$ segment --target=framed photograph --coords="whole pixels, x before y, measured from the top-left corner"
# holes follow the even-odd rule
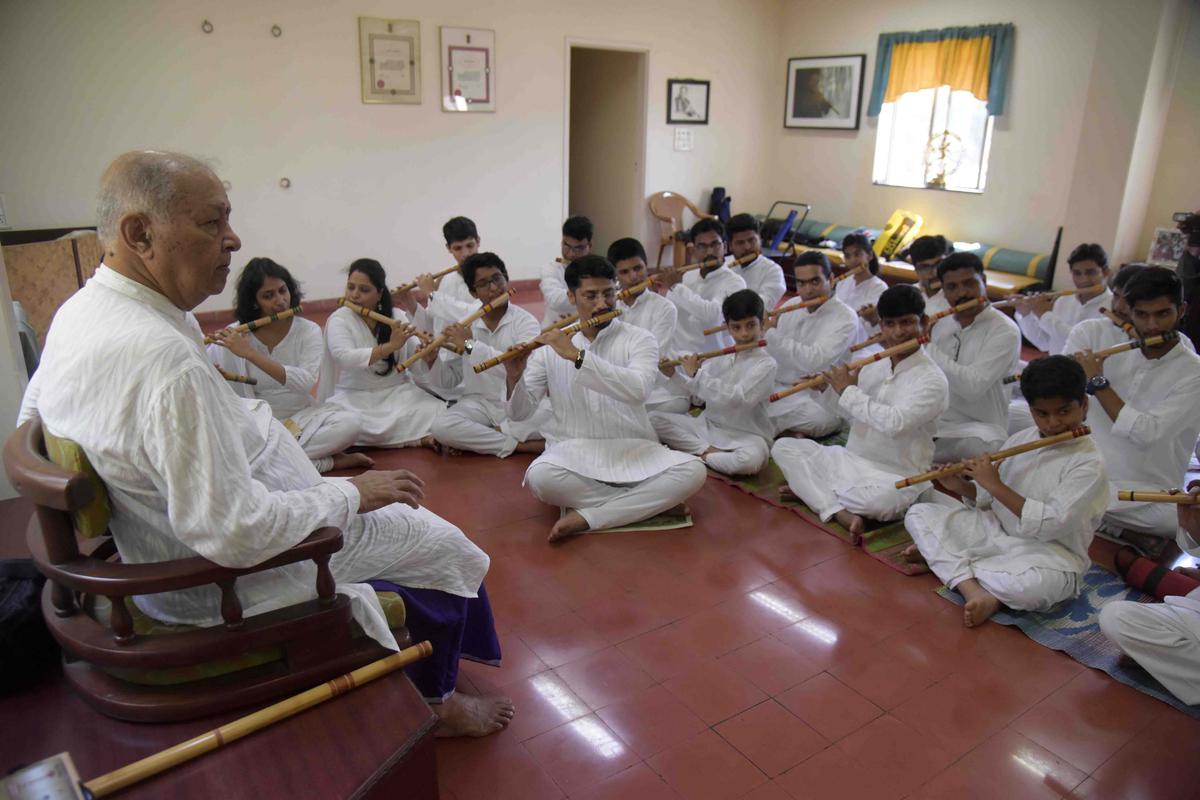
[[[667,124],[692,124],[707,125],[709,118],[709,104],[710,82],[690,79],[668,79],[667,116]]]
[[[1175,228],[1156,227],[1147,260],[1148,265],[1175,268],[1182,256],[1187,243],[1187,235]]]
[[[442,107],[445,112],[494,112],[496,108],[495,77],[495,35],[493,30],[450,27],[440,27]]]
[[[359,17],[362,103],[420,104],[421,100],[421,87],[420,26],[418,21]]]
[[[800,58],[789,58],[788,65],[784,128],[820,128],[858,130],[866,55],[859,54],[836,56]]]

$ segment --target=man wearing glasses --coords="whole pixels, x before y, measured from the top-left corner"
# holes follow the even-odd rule
[[[567,315],[574,313],[574,308],[567,296],[567,285],[563,277],[565,266],[575,260],[591,253],[594,230],[593,223],[585,216],[573,216],[566,219],[562,227],[561,252],[561,261],[552,262],[543,268],[539,285],[545,304],[542,327],[547,327]]]
[[[656,283],[668,289],[666,297],[674,303],[678,312],[676,331],[672,351],[678,353],[697,353],[732,346],[733,340],[726,331],[705,335],[704,329],[723,325],[722,306],[725,298],[737,291],[747,288],[745,280],[723,264],[725,257],[724,228],[719,221],[712,219],[701,219],[691,228],[694,260],[706,265],[697,270],[682,272],[678,265],[666,268],[655,277]]]
[[[620,527],[668,512],[684,518],[688,512],[683,502],[702,487],[707,473],[703,463],[693,455],[672,451],[659,443],[644,406],[658,379],[659,346],[649,332],[616,319],[570,334],[556,329],[540,334],[536,340],[546,346],[504,363],[509,418],[516,421],[531,418],[544,398],[548,397],[553,415],[551,442],[525,473],[525,481],[536,498],[565,512],[549,532],[550,543],[587,532]],[[590,255],[571,261],[564,273],[572,308],[583,321],[616,309],[616,272],[611,262],[599,256]]]
[[[459,357],[436,363],[435,369],[450,372],[434,376],[441,383],[456,385],[462,381],[463,395],[456,404],[442,411],[434,422],[431,432],[435,440],[451,453],[467,451],[504,458],[515,452],[540,453],[545,445],[537,428],[547,415],[538,413],[524,423],[514,423],[507,418],[504,374],[496,369],[475,373],[472,366],[497,356],[514,345],[534,339],[540,332],[538,322],[532,314],[510,302],[501,305],[467,327],[457,322],[445,327],[444,332],[461,353]],[[459,268],[472,296],[485,304],[493,302],[508,292],[508,278],[505,264],[495,253],[485,252],[468,256]]]

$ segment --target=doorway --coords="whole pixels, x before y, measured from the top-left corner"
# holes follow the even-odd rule
[[[588,216],[595,225],[594,252],[603,254],[614,240],[634,235],[645,243],[644,172],[646,110],[647,50],[578,43],[568,43],[567,168],[565,197],[567,214]]]

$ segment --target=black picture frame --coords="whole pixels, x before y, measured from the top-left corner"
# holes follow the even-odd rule
[[[691,79],[668,79],[667,86],[666,120],[668,125],[681,125],[686,124],[707,125],[709,121],[710,89],[710,81]],[[682,99],[687,106],[676,103]]]
[[[785,88],[784,128],[844,130],[858,130],[861,116],[866,54],[841,55],[789,58],[788,63]]]

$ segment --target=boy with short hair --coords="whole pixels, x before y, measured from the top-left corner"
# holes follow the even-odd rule
[[[554,261],[543,267],[539,287],[545,302],[542,327],[547,327],[563,317],[573,314],[575,310],[568,298],[568,289],[564,276],[565,267],[575,260],[591,253],[594,230],[593,223],[586,216],[571,216],[564,221],[561,231],[562,236],[560,244],[561,262]]]
[[[946,375],[950,391],[949,406],[939,422],[934,455],[934,462],[948,463],[994,450],[1007,436],[1011,388],[1002,382],[1004,378],[1019,371],[1020,334],[1017,325],[1004,314],[985,302],[939,321],[932,329],[929,353]],[[983,262],[974,253],[951,254],[938,265],[938,272],[948,304],[952,307],[986,296]]]
[[[947,379],[921,346],[909,352],[869,364],[852,373],[845,364],[832,367],[828,374],[828,392],[838,395],[838,409],[852,422],[846,446],[822,446],[810,440],[780,439],[770,453],[785,475],[790,490],[825,521],[834,518],[853,535],[863,533],[865,519],[897,520],[922,492],[924,487],[895,488],[895,483],[906,476],[928,471],[932,463],[933,439],[938,419],[948,404]],[[878,306],[884,348],[896,347],[923,334],[928,320],[921,291],[911,284],[892,286],[879,297]]]
[[[767,414],[768,396],[772,393],[777,364],[763,348],[755,348],[701,362],[695,354],[683,355],[680,367],[665,367],[664,373],[677,375],[690,394],[706,403],[704,411],[696,418],[686,413],[651,412],[650,420],[661,441],[669,447],[699,456],[710,468],[728,475],[749,475],[758,473],[767,462],[774,430]],[[723,316],[736,345],[754,345],[762,336],[764,305],[760,296],[749,288],[732,293],[723,303]]]
[[[677,266],[667,267],[655,275],[655,283],[668,289],[664,296],[676,306],[678,317],[675,336],[671,349],[677,353],[698,353],[729,346],[733,342],[726,331],[706,335],[703,330],[721,325],[721,305],[730,294],[746,287],[744,279],[725,265],[724,228],[719,221],[712,219],[701,219],[690,229],[694,256],[696,262],[712,262],[715,266],[705,266],[682,274]]]
[[[942,582],[965,596],[964,625],[979,626],[1004,605],[1015,610],[1047,610],[1059,602],[1077,596],[1091,561],[1087,551],[1108,500],[1108,478],[1100,451],[1091,437],[1085,436],[1014,456],[995,465],[986,454],[968,459],[963,473],[938,479],[943,486],[961,496],[962,502],[924,502],[913,505],[905,515],[905,526],[916,543],[905,553],[913,559],[923,558]],[[1084,371],[1078,363],[1066,356],[1050,356],[1032,361],[1022,373],[1020,389],[1029,402],[1035,425],[1015,435],[1002,444],[1005,449],[1070,431],[1081,426],[1088,411]]]
[[[524,309],[508,301],[474,322],[469,328],[455,322],[442,331],[461,352],[451,363],[438,363],[438,368],[456,372],[450,383],[463,383],[463,395],[457,403],[442,411],[434,421],[431,432],[435,440],[452,451],[464,451],[506,457],[514,452],[541,452],[544,447],[539,431],[527,423],[512,423],[505,412],[506,398],[504,372],[498,368],[475,374],[473,366],[501,354],[513,346],[533,339],[541,332],[537,319]],[[492,303],[506,295],[508,290],[508,274],[504,263],[495,253],[485,252],[467,256],[461,267],[462,276],[478,303]],[[545,422],[545,415],[537,415],[536,423]]]
[[[658,344],[661,358],[676,357],[672,350],[677,322],[677,313],[675,305],[648,287],[625,299],[618,299],[617,303],[623,312],[621,320],[650,332]],[[614,242],[607,251],[607,258],[614,265],[621,290],[627,290],[645,282],[648,277],[646,253],[641,243],[636,238],[623,238]],[[649,411],[688,412],[690,401],[687,391],[661,374],[646,405]]]
[[[1086,350],[1098,351],[1128,341],[1132,335],[1122,326],[1128,324],[1132,330],[1128,306],[1124,298],[1124,291],[1130,280],[1147,266],[1142,263],[1135,262],[1123,265],[1111,279],[1109,289],[1112,295],[1111,305],[1107,307],[1112,313],[1111,317],[1103,315],[1093,318],[1082,320],[1071,329],[1064,344],[1063,353],[1069,355]]]
[[[783,271],[779,264],[762,255],[761,229],[758,220],[751,214],[743,213],[732,216],[725,225],[730,254],[727,263],[734,272],[742,277],[747,287],[759,295],[767,311],[774,309],[787,290]],[[734,265],[737,260],[755,253],[759,256],[753,261],[740,267]]]
[[[914,240],[907,253],[916,273],[919,285],[926,298],[925,315],[932,316],[949,307],[941,288],[937,273],[937,267],[952,249],[944,236],[938,235],[925,235]]]
[[[1054,299],[1018,297],[1015,316],[1021,331],[1029,342],[1039,349],[1050,354],[1066,353],[1065,345],[1071,329],[1077,324],[1087,319],[1100,318],[1100,307],[1111,308],[1113,294],[1104,286],[1110,275],[1107,255],[1101,245],[1092,243],[1078,245],[1067,258],[1073,283],[1079,293]]]
[[[797,293],[794,302],[825,300],[817,306],[788,312],[768,319],[764,336],[768,343],[768,351],[778,363],[777,389],[784,389],[806,378],[829,369],[832,365],[846,361],[858,330],[858,317],[854,311],[832,295],[831,282],[832,271],[828,259],[818,251],[807,251],[799,255],[793,268]],[[796,393],[771,404],[768,410],[776,435],[823,436],[836,430],[842,424],[836,408],[836,398],[827,393],[811,389]]]

